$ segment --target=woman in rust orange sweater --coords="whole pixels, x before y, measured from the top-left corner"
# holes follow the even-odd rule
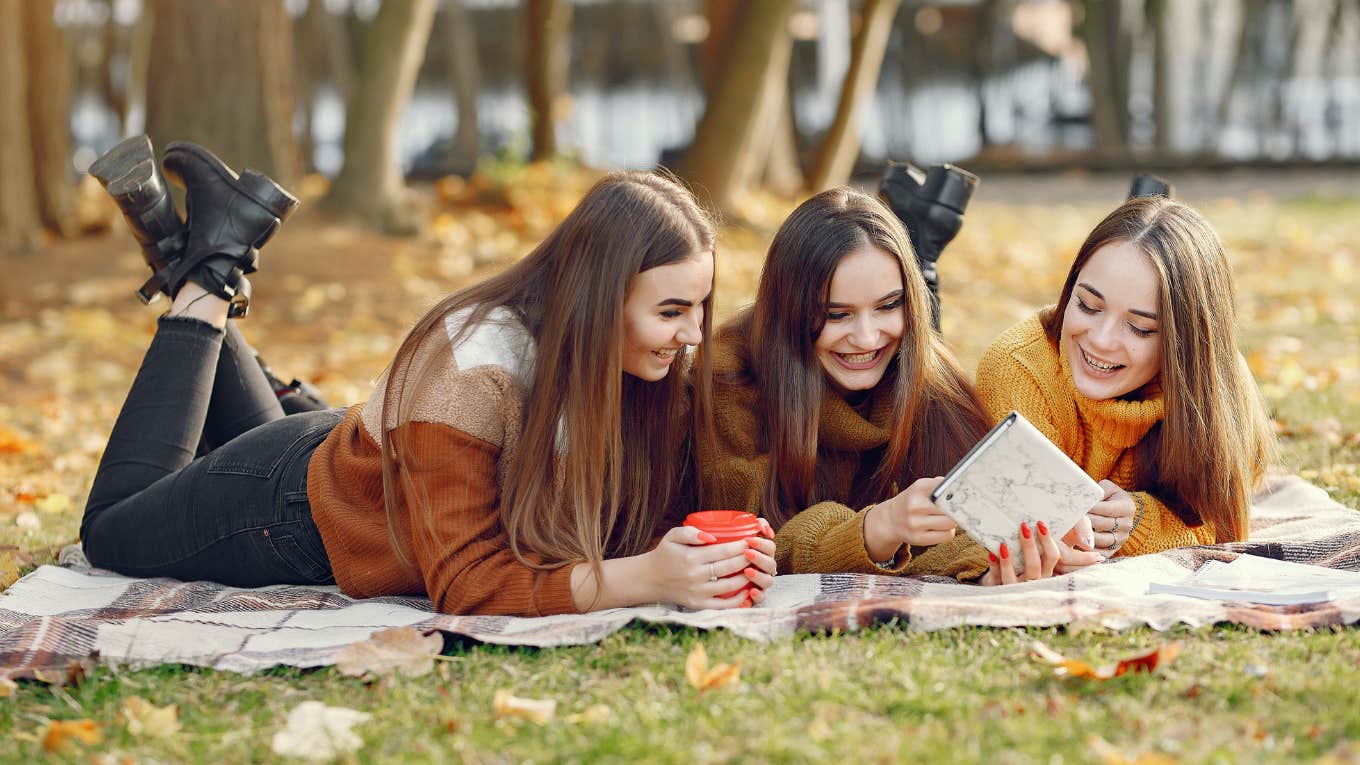
[[[754,582],[751,599],[760,601],[775,569],[770,539],[724,543],[679,522],[693,503],[690,445],[707,409],[709,365],[703,352],[688,353],[708,332],[714,264],[714,227],[684,188],[656,173],[615,173],[600,181],[540,245],[506,272],[453,294],[427,313],[410,332],[367,403],[349,408],[284,416],[252,358],[219,373],[220,362],[242,352],[228,319],[230,290],[200,268],[211,267],[235,280],[256,267],[256,251],[279,224],[279,212],[249,213],[250,235],[241,242],[217,242],[221,232],[246,228],[220,222],[256,209],[255,189],[215,158],[188,177],[188,244],[169,258],[171,309],[163,317],[101,460],[83,519],[82,539],[91,562],[129,575],[208,579],[239,585],[336,582],[350,596],[428,594],[443,613],[536,616],[663,601],[695,608],[731,608],[742,602],[718,597]],[[194,454],[206,420],[231,414],[221,391],[263,390],[259,421],[196,460]],[[695,403],[691,405],[684,372],[691,368]],[[154,163],[140,163],[132,172],[154,172]]]
[[[1229,265],[1216,231],[1193,209],[1162,197],[1131,199],[1106,217],[1087,238],[1071,267],[1057,305],[1042,310],[1003,333],[984,354],[976,376],[980,396],[993,420],[1017,409],[1105,487],[1108,495],[1089,512],[1097,549],[1107,556],[1149,553],[1180,546],[1244,540],[1247,536],[1249,498],[1274,454],[1274,435],[1250,374],[1238,351],[1234,290]]]

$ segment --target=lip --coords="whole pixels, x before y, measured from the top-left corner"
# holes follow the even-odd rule
[[[858,363],[851,363],[847,361],[841,353],[832,351],[830,354],[839,366],[848,371],[863,371],[870,370],[876,367],[885,355],[886,346],[873,350],[873,356],[869,361]]]
[[[680,356],[681,348],[677,348],[673,349],[666,349],[675,351],[668,356],[663,356],[657,351],[652,351],[650,355],[659,363],[666,365],[670,365]]]
[[[1079,345],[1075,345],[1082,360],[1081,368],[1084,373],[1091,377],[1101,379],[1110,379],[1118,374],[1127,367],[1122,364],[1117,364],[1111,369],[1104,369],[1094,366],[1091,360],[1092,357]]]

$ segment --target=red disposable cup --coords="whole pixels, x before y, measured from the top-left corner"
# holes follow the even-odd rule
[[[731,510],[706,510],[688,514],[684,522],[685,526],[693,527],[710,534],[715,537],[715,541],[708,544],[718,544],[743,540],[760,536],[761,529],[758,517],[750,512]],[[749,593],[755,584],[748,584],[738,589],[718,596],[724,598],[742,596]]]

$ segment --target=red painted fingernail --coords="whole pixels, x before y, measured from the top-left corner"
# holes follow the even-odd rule
[[[989,551],[988,554],[989,561],[994,564],[999,563],[997,556]]]
[[[697,535],[698,540],[706,544],[712,544],[717,542],[717,537],[710,533],[701,531]]]
[[[758,553],[752,549],[748,549],[744,551],[744,556],[750,561],[755,563],[758,559]]]
[[[752,599],[749,593],[747,593],[740,607],[743,608],[752,608]]]
[[[999,553],[1001,558],[1005,559],[1009,558],[1009,549],[1007,544],[1003,542],[999,548]]]
[[[1035,523],[1038,531],[1041,535],[1048,535],[1048,529],[1046,525],[1041,521]]]
[[[750,580],[754,581],[758,573],[757,569],[752,567],[748,567],[743,570],[743,574]]]
[[[1028,539],[1032,538],[1032,534],[1027,524],[1023,523],[1020,526],[1020,527],[1023,538]]]

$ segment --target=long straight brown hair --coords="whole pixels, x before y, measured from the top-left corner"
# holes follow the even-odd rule
[[[816,501],[831,500],[855,504],[889,498],[895,488],[917,478],[944,474],[988,429],[987,418],[969,379],[932,325],[927,289],[903,225],[877,199],[846,187],[824,191],[801,204],[782,224],[769,248],[753,309],[733,321],[746,324],[751,347],[752,370],[764,427],[762,447],[770,451],[770,470],[761,507],[762,514],[776,527]],[[828,383],[813,346],[825,325],[832,278],[843,257],[867,245],[882,250],[897,261],[904,291],[905,328],[896,355],[879,385],[889,385],[894,415],[891,436],[867,485],[856,488],[854,497],[833,496],[828,477],[817,470],[821,402]]]
[[[690,462],[693,436],[708,434],[710,362],[702,344],[688,358],[688,381],[679,366],[659,382],[645,382],[622,372],[622,309],[632,278],[641,272],[714,251],[714,225],[686,189],[671,178],[654,173],[618,172],[601,179],[569,214],[534,250],[505,272],[446,297],[418,322],[401,345],[390,367],[383,412],[396,412],[396,428],[411,421],[413,407],[460,339],[498,307],[512,311],[535,341],[532,378],[525,395],[516,454],[498,469],[501,478],[500,515],[513,553],[524,564],[546,569],[583,559],[597,566],[604,558],[644,552],[659,522],[673,511],[681,495],[680,476]],[[431,523],[429,495],[415,476],[438,466],[413,464],[416,450],[395,439],[385,414],[382,447],[385,502],[393,548],[403,565],[412,566],[403,531],[410,523]],[[442,331],[446,316],[468,310],[461,329],[450,338]],[[703,334],[710,334],[711,296],[704,301]]]
[[[1238,351],[1235,291],[1230,266],[1217,232],[1189,206],[1160,197],[1131,199],[1109,214],[1088,236],[1071,267],[1056,307],[1043,317],[1046,333],[1055,348],[1060,348],[1063,317],[1081,270],[1100,247],[1123,241],[1133,245],[1148,258],[1159,278],[1158,325],[1162,348],[1162,368],[1158,376],[1165,400],[1165,416],[1136,447],[1140,470],[1137,489],[1150,491],[1190,527],[1213,522],[1217,542],[1240,541],[1247,536],[1247,514],[1253,488],[1275,456],[1275,437],[1254,382]]]

